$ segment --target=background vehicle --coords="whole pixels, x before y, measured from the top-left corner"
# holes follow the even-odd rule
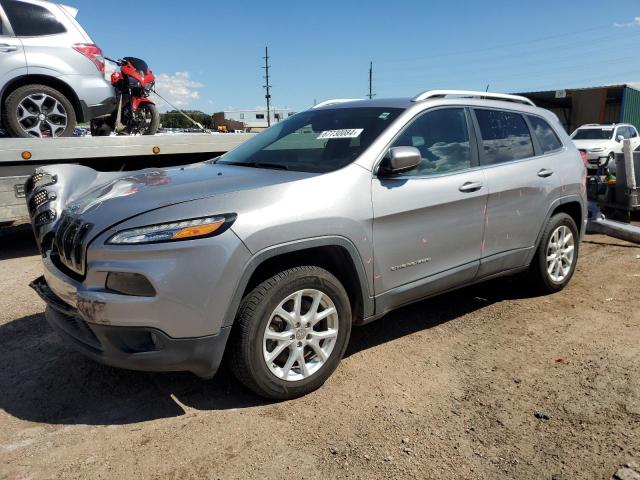
[[[626,124],[611,124],[607,125],[593,124],[588,124],[580,127],[572,133],[571,138],[576,147],[585,153],[587,162],[592,169],[603,167],[607,168],[613,172],[615,171],[615,154],[622,153],[623,139],[630,139],[632,144],[632,148],[636,148],[640,143],[640,138],[634,125]]]
[[[76,124],[111,113],[115,107],[115,99],[113,89],[104,78],[104,62],[100,48],[96,46],[75,19],[76,9],[46,1],[32,0],[0,0],[0,112],[3,126],[12,137],[51,137],[72,136]]]
[[[110,117],[103,119],[96,119],[91,122],[92,135],[101,136],[109,135],[113,131],[119,134],[131,134],[154,135],[158,129],[160,119],[159,114],[154,102],[148,98],[155,85],[155,77],[145,61],[132,57],[126,57],[119,60],[106,59],[115,63],[121,68],[120,72],[114,72],[111,76],[111,82],[117,93],[117,107]]]
[[[262,396],[279,399],[297,397],[318,388],[335,370],[347,346],[352,326],[373,321],[395,308],[443,292],[499,276],[525,272],[542,292],[557,292],[568,283],[576,267],[580,239],[586,226],[585,165],[553,113],[537,108],[526,98],[487,92],[426,91],[411,99],[355,101],[332,100],[284,120],[214,161],[178,168],[106,173],[71,165],[44,167],[25,184],[35,237],[42,251],[45,275],[32,285],[47,303],[47,321],[79,350],[95,360],[120,367],[147,370],[187,370],[208,378],[217,371],[226,348],[237,379]]]

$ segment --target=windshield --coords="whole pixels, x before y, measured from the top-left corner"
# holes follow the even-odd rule
[[[136,71],[138,71],[142,76],[146,75],[148,70],[148,66],[146,62],[145,61],[138,58],[132,57],[124,57],[123,60],[130,62]]]
[[[572,138],[575,140],[607,140],[612,138],[613,132],[613,128],[589,128],[587,129],[578,129],[574,134]]]
[[[242,165],[261,168],[275,168],[316,173],[324,173],[339,169],[354,161],[393,121],[404,110],[396,108],[369,107],[365,108],[341,108],[325,110],[310,110],[299,113],[273,126],[262,133],[219,158],[216,163],[223,164]]]

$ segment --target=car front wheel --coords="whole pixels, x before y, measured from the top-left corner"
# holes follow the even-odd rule
[[[72,105],[68,98],[59,91],[49,86],[33,84],[18,88],[8,95],[3,106],[2,115],[3,122],[10,136],[15,137],[37,138],[50,137],[65,137],[72,136],[76,123],[76,116]]]
[[[259,284],[242,301],[229,347],[232,370],[241,383],[260,395],[271,399],[284,400],[302,396],[320,387],[337,367],[347,346],[351,328],[351,310],[348,296],[340,281],[328,271],[314,266],[302,266],[285,270]]]

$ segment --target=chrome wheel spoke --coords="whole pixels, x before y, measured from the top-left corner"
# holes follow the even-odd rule
[[[319,341],[325,339],[329,339],[336,338],[338,333],[337,330],[329,329],[328,330],[319,332],[314,331],[310,332],[310,335],[314,338]]]
[[[300,372],[304,378],[308,377],[310,374],[306,361],[304,357],[304,351],[302,348],[298,348],[297,351],[297,361],[300,371]]]
[[[311,321],[311,327],[315,326],[317,323],[331,315],[336,313],[336,312],[335,308],[331,307],[333,308],[328,308],[316,314],[315,316]]]
[[[49,98],[51,98],[46,95],[42,94],[33,94],[28,96],[25,100],[27,100],[33,103],[39,110],[39,112],[42,112],[42,107],[45,101]]]
[[[27,109],[23,107],[19,108],[22,110],[22,114],[19,114],[18,121],[22,122],[27,119],[33,118],[37,118],[38,116],[37,114],[33,113]]]
[[[290,352],[288,358],[286,362],[282,368],[282,375],[285,379],[288,376],[294,363],[297,361],[298,357],[297,349],[290,349]]]
[[[32,127],[25,129],[25,133],[26,132],[33,135],[31,136],[36,136],[41,138],[43,137],[41,128],[42,122],[38,120],[38,123]]]
[[[265,338],[270,340],[281,341],[287,341],[292,340],[292,337],[294,337],[294,332],[289,330],[281,332],[278,332],[268,329],[265,334]]]
[[[321,346],[316,342],[310,342],[309,345],[320,359],[320,360],[325,363],[328,358],[328,356]]]
[[[286,349],[294,342],[290,341],[284,341],[280,343],[270,352],[269,351],[269,355],[267,359],[268,362],[272,362]]]

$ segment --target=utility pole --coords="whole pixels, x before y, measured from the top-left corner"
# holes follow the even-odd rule
[[[265,70],[264,80],[265,78],[265,84],[263,87],[266,91],[265,97],[266,101],[267,113],[267,120],[268,126],[271,126],[270,113],[270,102],[271,98],[270,91],[271,86],[270,84],[269,69],[270,67],[269,62],[268,47],[265,47],[265,56],[263,57],[265,61],[265,66],[261,67]]]
[[[372,99],[374,95],[372,89],[373,69],[372,62],[370,62],[369,75],[369,89],[368,98],[371,99]]]

